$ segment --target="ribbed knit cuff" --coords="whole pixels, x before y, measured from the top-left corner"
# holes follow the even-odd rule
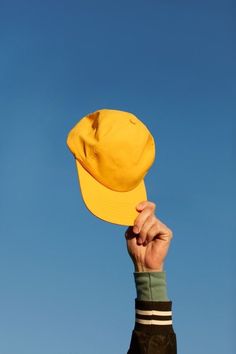
[[[172,318],[172,301],[166,301],[163,302],[159,301],[140,301],[136,299],[135,302],[135,309],[136,313],[135,320],[135,330],[137,330],[151,334],[160,333],[166,334],[167,333],[173,333]]]
[[[166,275],[165,271],[160,271],[162,272],[134,272],[134,274],[137,296],[137,300],[146,301],[169,301],[167,294],[166,279]]]

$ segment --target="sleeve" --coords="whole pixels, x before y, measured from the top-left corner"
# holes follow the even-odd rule
[[[134,273],[137,296],[135,300],[135,323],[132,335],[129,349],[127,354],[177,354],[177,346],[176,335],[173,328],[172,319],[172,301],[169,300],[167,296],[165,272],[143,272],[139,273]]]

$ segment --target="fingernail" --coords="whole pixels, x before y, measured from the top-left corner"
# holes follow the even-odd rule
[[[134,226],[133,229],[134,234],[135,233],[139,233],[139,230],[137,226]]]

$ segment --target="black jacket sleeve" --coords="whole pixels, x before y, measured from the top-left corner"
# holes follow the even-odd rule
[[[177,345],[176,336],[172,324],[172,301],[142,301],[135,299],[135,325],[133,330],[129,349],[127,354],[177,354]]]

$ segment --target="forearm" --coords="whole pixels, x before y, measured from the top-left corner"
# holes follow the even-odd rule
[[[138,300],[151,301],[168,301],[167,290],[166,278],[166,274],[165,270],[160,272],[134,272],[135,285],[136,289],[137,297]]]

